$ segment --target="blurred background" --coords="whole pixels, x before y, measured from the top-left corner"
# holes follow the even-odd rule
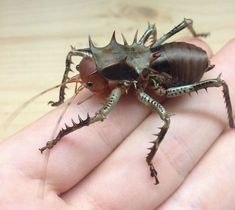
[[[69,50],[71,45],[81,48],[88,46],[88,35],[90,35],[95,43],[99,46],[106,45],[109,41],[114,30],[116,31],[117,39],[121,41],[120,33],[124,33],[130,43],[133,39],[136,29],[138,29],[140,35],[146,28],[148,22],[156,24],[158,32],[158,37],[167,32],[179,23],[186,17],[194,19],[194,26],[197,32],[210,32],[212,35],[205,40],[211,47],[215,53],[221,48],[230,40],[235,37],[235,0],[180,0],[176,1],[172,0],[152,0],[138,1],[133,0],[128,2],[123,0],[116,1],[100,0],[60,0],[56,1],[40,0],[0,0],[0,111],[0,139],[3,139],[17,131],[46,113],[53,108],[47,105],[48,100],[57,100],[59,94],[56,90],[38,99],[26,109],[6,128],[3,125],[7,118],[18,106],[37,93],[43,90],[60,83],[64,69],[65,58]],[[171,41],[184,36],[190,36],[189,31],[185,30],[175,36]]]

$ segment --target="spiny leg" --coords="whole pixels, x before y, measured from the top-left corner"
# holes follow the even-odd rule
[[[144,45],[151,36],[152,40],[152,43],[155,43],[156,41],[156,34],[157,36],[156,32],[156,28],[155,24],[152,25],[148,24],[148,28],[147,29],[142,36],[138,42],[138,44]]]
[[[153,143],[153,146],[149,148],[150,150],[146,158],[146,161],[150,168],[150,170],[151,176],[155,178],[155,184],[158,184],[159,182],[157,176],[157,172],[154,167],[152,160],[157,151],[159,146],[163,139],[169,127],[170,121],[170,116],[162,105],[148,95],[144,92],[143,91],[139,91],[138,94],[138,98],[141,102],[157,111],[160,117],[164,122],[164,125],[160,128],[160,132],[157,134],[156,135],[157,137],[154,141],[150,142]]]
[[[98,121],[103,121],[117,103],[119,100],[122,94],[122,90],[121,87],[115,87],[117,88],[113,89],[111,93],[103,107],[97,111],[93,117],[90,117],[88,113],[87,116],[88,117],[84,120],[81,119],[79,115],[78,117],[79,119],[79,123],[76,123],[72,120],[73,125],[70,128],[69,126],[65,124],[66,128],[61,130],[58,134],[55,139],[52,140],[47,142],[45,146],[39,149],[41,152],[41,153],[46,149],[50,149],[61,140],[61,138],[70,133],[85,126],[89,126],[89,125]]]
[[[196,92],[201,89],[206,89],[210,87],[223,87],[223,93],[225,101],[228,117],[230,127],[233,128],[235,127],[233,118],[233,114],[231,102],[229,94],[229,91],[228,86],[225,81],[221,79],[221,74],[215,79],[210,79],[203,81],[198,82],[193,84],[166,89],[166,91],[165,93],[166,97],[174,97],[183,95],[187,93]]]
[[[62,80],[62,83],[64,83],[69,79],[68,75],[71,70],[72,72],[71,65],[72,63],[73,65],[72,58],[74,56],[79,56],[83,57],[89,55],[89,49],[76,49],[73,47],[71,47],[72,50],[67,54],[65,62],[65,69]],[[65,90],[67,87],[66,85],[62,85],[60,88],[59,95],[59,100],[55,102],[53,101],[49,101],[48,104],[50,104],[52,106],[57,106],[63,103],[65,98]]]
[[[191,32],[194,37],[206,37],[210,34],[208,33],[196,33],[196,32],[193,27],[193,20],[191,19],[187,19],[185,18],[182,22],[175,27],[167,33],[165,34],[157,40],[155,44],[152,47],[152,49],[158,48],[159,46],[169,38],[177,33],[182,30],[186,28],[188,28],[190,32]]]
[[[42,183],[41,189],[38,193],[41,198],[44,198],[45,194],[45,190],[47,174],[48,164],[50,156],[50,149],[45,155],[44,159],[45,157],[44,163],[42,168],[42,172],[41,181],[42,179],[41,185]],[[74,94],[74,96],[66,102],[66,103],[63,108],[62,112],[59,117],[53,130],[52,135],[50,139],[53,139],[55,136],[56,131],[58,127],[70,105],[76,96],[76,94]]]

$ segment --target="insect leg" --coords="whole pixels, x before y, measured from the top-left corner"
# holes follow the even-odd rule
[[[157,176],[157,172],[154,167],[152,160],[154,156],[157,151],[159,146],[163,139],[169,127],[170,121],[170,116],[162,105],[145,93],[146,92],[141,91],[139,92],[138,93],[138,98],[141,102],[157,111],[160,117],[164,122],[164,124],[160,129],[160,131],[157,135],[156,133],[157,138],[152,142],[150,143],[153,143],[153,146],[149,148],[150,150],[146,158],[146,161],[150,168],[150,170],[151,176],[155,178],[155,184],[158,184],[159,182]]]
[[[62,80],[62,83],[64,83],[69,79],[68,75],[70,71],[72,71],[71,67],[72,61],[72,57],[75,56],[79,56],[83,57],[88,55],[89,53],[88,49],[75,49],[74,47],[70,47],[73,49],[67,54],[65,64],[65,69]],[[64,85],[60,87],[59,96],[59,100],[55,102],[53,101],[49,101],[48,104],[50,104],[52,106],[57,106],[63,103],[65,98],[65,90],[67,87],[68,86]]]
[[[194,37],[199,37],[197,36],[206,37],[210,34],[208,33],[196,33],[196,32],[193,27],[193,20],[191,19],[187,19],[185,18],[182,22],[175,27],[167,33],[165,34],[157,40],[155,44],[150,48],[154,49],[157,48],[164,42],[169,38],[177,33],[182,30],[186,28],[188,28],[190,32],[191,32]]]
[[[120,87],[114,88],[107,100],[103,107],[97,111],[93,117],[90,117],[88,113],[87,116],[88,117],[84,120],[82,120],[80,116],[78,116],[79,120],[79,123],[75,123],[72,119],[72,123],[73,125],[71,127],[65,124],[65,126],[66,128],[61,130],[58,134],[55,139],[52,140],[47,142],[45,146],[39,149],[42,153],[45,149],[50,149],[61,140],[61,138],[70,133],[85,126],[89,126],[89,125],[98,121],[103,121],[117,103],[120,98],[122,94],[122,91]]]
[[[154,43],[156,42],[156,37],[157,33],[156,32],[156,28],[155,24],[152,25],[148,24],[148,28],[147,29],[142,36],[138,42],[138,44],[144,45],[149,38],[151,37],[153,39],[151,40],[153,44]]]
[[[221,74],[215,79],[210,79],[203,81],[198,82],[193,84],[182,86],[170,88],[166,89],[166,94],[165,92],[166,97],[174,97],[183,95],[187,93],[190,94],[190,93],[195,91],[196,92],[201,89],[206,89],[210,87],[223,87],[223,93],[225,101],[228,117],[230,127],[233,128],[235,127],[233,118],[233,114],[231,102],[229,94],[229,91],[228,86],[225,81],[220,78]]]

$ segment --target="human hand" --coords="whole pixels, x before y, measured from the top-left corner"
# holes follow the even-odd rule
[[[155,209],[161,210],[194,209],[234,209],[235,181],[234,175],[235,171],[235,157],[233,149],[235,145],[235,131],[227,128],[228,123],[225,106],[220,89],[212,88],[207,91],[199,91],[199,95],[185,96],[161,102],[169,112],[177,115],[171,117],[170,127],[154,159],[154,164],[158,172],[159,185],[154,185],[154,179],[150,176],[148,167],[145,161],[150,141],[155,138],[151,135],[158,132],[157,127],[161,126],[162,122],[156,113],[151,113],[149,109],[138,102],[134,95],[124,96],[105,121],[90,126],[74,132],[67,136],[51,150],[47,171],[44,197],[39,196],[41,178],[44,179],[45,154],[41,155],[37,149],[45,145],[46,141],[50,140],[54,127],[63,107],[61,106],[6,141],[2,142],[0,146],[0,159],[1,163],[0,174],[1,185],[0,190],[0,203],[1,209],[44,209],[55,210],[72,209],[132,210]],[[229,84],[231,100],[234,110],[235,84],[235,61],[233,57],[235,53],[235,40],[229,43],[220,52],[213,56],[207,46],[200,41],[190,40],[190,41],[206,49],[216,67],[206,74],[204,78],[216,78],[222,71],[222,78]],[[105,100],[95,95],[78,106],[75,101],[70,107],[63,121],[70,122],[71,116],[86,116],[87,111],[94,113],[101,104]],[[87,97],[85,92],[82,96]]]

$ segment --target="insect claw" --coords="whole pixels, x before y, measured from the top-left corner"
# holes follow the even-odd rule
[[[159,181],[156,177],[155,179],[155,183],[153,184],[158,185],[159,183]]]
[[[76,48],[75,47],[71,45],[70,48],[71,46],[71,50],[76,50]]]
[[[54,106],[52,107],[57,106],[58,106],[64,102],[59,101],[55,102],[54,101],[50,101],[49,100],[48,105]]]
[[[41,148],[39,148],[39,150],[41,153],[41,155],[46,148],[47,150],[47,147],[45,146]]]

